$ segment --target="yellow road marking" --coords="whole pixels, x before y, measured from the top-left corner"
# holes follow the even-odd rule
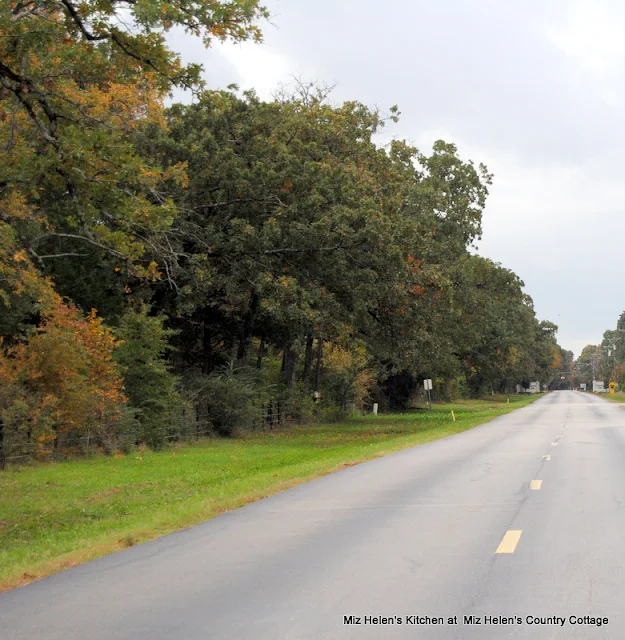
[[[510,554],[514,552],[521,536],[523,530],[508,530],[505,534],[500,544],[495,553],[498,554]]]
[[[530,489],[533,490],[541,490],[542,480],[532,480],[530,483]]]
[[[545,460],[549,461],[551,460],[551,456],[550,455],[546,455],[542,456],[542,457],[544,461]]]
[[[552,442],[552,446],[558,446],[558,442]]]

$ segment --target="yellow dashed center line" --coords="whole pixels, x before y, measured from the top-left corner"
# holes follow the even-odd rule
[[[544,461],[545,460],[549,461],[551,460],[551,456],[550,455],[546,455],[542,456],[542,457]]]
[[[558,446],[558,442],[552,442],[552,445],[550,446]]]
[[[495,553],[498,554],[509,554],[514,553],[522,533],[522,530],[508,530],[505,534],[500,544]]]
[[[532,480],[530,483],[530,489],[533,490],[541,490],[542,480]]]

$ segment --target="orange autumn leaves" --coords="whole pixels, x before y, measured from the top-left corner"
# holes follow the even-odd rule
[[[422,259],[416,259],[413,255],[409,253],[406,259],[406,262],[408,266],[408,272],[413,275],[420,271],[423,261]],[[422,296],[426,293],[426,289],[422,286],[415,283],[410,288],[411,293],[418,296]]]
[[[20,450],[42,454],[50,451],[56,438],[78,438],[88,432],[101,437],[115,429],[122,419],[122,408],[127,400],[123,392],[123,379],[112,357],[117,343],[110,329],[104,327],[94,310],[85,317],[76,307],[66,304],[54,292],[52,304],[43,312],[41,324],[28,338],[12,346],[0,348],[0,412],[10,432],[16,434]]]

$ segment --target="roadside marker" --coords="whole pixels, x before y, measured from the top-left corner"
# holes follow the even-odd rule
[[[543,480],[532,480],[530,483],[530,490],[539,490],[541,489],[542,481]]]
[[[455,414],[453,410],[451,410],[451,416],[454,422],[456,421],[456,419]]]
[[[521,536],[523,530],[508,530],[505,534],[500,544],[495,553],[498,554],[510,554],[514,552]]]

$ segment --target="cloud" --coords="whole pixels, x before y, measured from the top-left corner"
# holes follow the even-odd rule
[[[249,42],[239,44],[229,43],[218,44],[215,48],[215,52],[229,63],[235,71],[239,79],[238,82],[243,89],[249,89],[254,88],[262,99],[271,99],[273,93],[280,84],[287,83],[291,77],[300,71],[300,66],[288,57],[277,52],[267,45],[261,45]]]
[[[623,37],[625,26],[625,8],[621,3],[594,0],[573,3],[566,11],[564,17],[555,25],[547,25],[544,30],[547,39],[564,53],[574,58],[581,66],[605,77],[620,66],[625,59],[625,41]]]

